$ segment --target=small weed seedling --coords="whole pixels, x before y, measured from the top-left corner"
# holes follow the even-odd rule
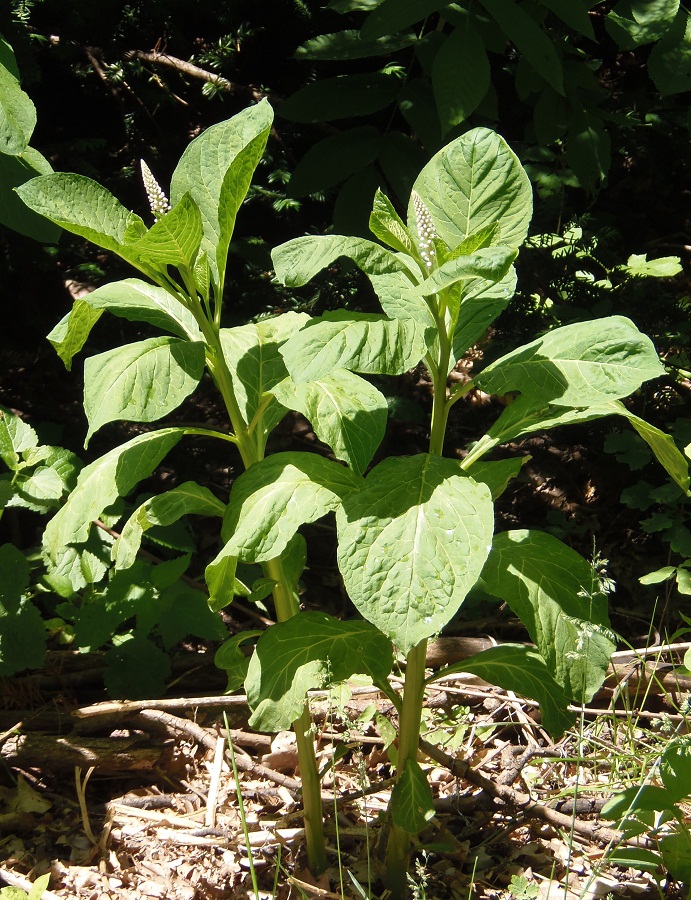
[[[388,814],[387,886],[396,897],[404,894],[411,841],[434,814],[431,789],[417,760],[428,641],[448,623],[478,580],[523,620],[535,649],[514,643],[493,648],[439,674],[462,670],[539,700],[545,728],[557,735],[573,722],[568,703],[588,701],[602,682],[615,643],[608,626],[606,597],[589,562],[552,536],[524,529],[495,535],[493,501],[521,469],[522,459],[487,460],[494,447],[535,431],[616,414],[628,419],[683,490],[688,488],[688,464],[669,437],[629,412],[621,400],[664,371],[651,341],[627,319],[617,316],[560,327],[495,361],[466,384],[447,390],[448,373],[508,304],[516,284],[514,262],[532,215],[531,186],[518,160],[503,139],[485,128],[469,131],[436,154],[414,183],[405,222],[378,190],[369,224],[378,242],[332,234],[301,237],[274,250],[276,277],[287,286],[301,286],[340,257],[349,257],[368,276],[381,302],[382,314],[331,312],[318,319],[290,313],[253,325],[224,330],[221,315],[226,257],[236,215],[270,131],[271,110],[265,101],[204,132],[185,152],[172,177],[170,205],[147,175],[156,222],[149,228],[96,183],[75,175],[44,175],[17,189],[27,205],[58,224],[122,256],[149,280],[131,279],[101,288],[77,302],[50,338],[68,365],[103,310],[156,325],[169,334],[103,353],[85,364],[85,404],[90,434],[114,419],[154,422],[178,407],[208,369],[226,405],[233,433],[180,426],[142,433],[84,468],[70,498],[48,525],[43,543],[50,563],[57,566],[62,553],[87,542],[92,520],[134,488],[185,435],[203,435],[235,445],[245,465],[225,507],[206,489],[192,482],[144,502],[127,521],[112,552],[119,570],[132,566],[145,530],[191,512],[222,517],[222,549],[205,570],[212,606],[220,609],[238,593],[273,591],[278,622],[259,637],[244,681],[255,729],[274,731],[294,726],[298,742],[309,860],[315,871],[325,867],[320,790],[306,703],[307,690],[363,673],[389,695],[399,710],[397,776]],[[422,361],[428,367],[434,390],[428,453],[383,461],[367,471],[386,428],[387,400],[363,375],[400,375]],[[319,611],[299,612],[295,587],[306,557],[300,526],[336,512],[339,566],[349,595],[362,618],[344,622]],[[473,388],[513,398],[488,432],[459,459],[442,456],[449,412]],[[304,413],[337,460],[291,451],[264,457],[267,435],[288,408]],[[237,559],[263,566],[264,580],[247,588],[236,579]],[[402,698],[389,687],[394,647],[407,658]],[[227,658],[235,661],[239,635],[228,645]]]

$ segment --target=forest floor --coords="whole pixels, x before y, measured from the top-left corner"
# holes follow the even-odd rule
[[[102,656],[57,649],[50,652],[43,672],[20,675],[0,683],[0,752],[5,766],[0,796],[0,881],[26,887],[40,874],[51,872],[49,897],[90,899],[156,897],[186,900],[254,896],[250,867],[252,860],[261,897],[379,897],[392,769],[388,751],[396,715],[386,697],[361,684],[313,697],[311,704],[323,790],[330,868],[317,879],[309,872],[304,848],[297,755],[291,735],[257,735],[248,730],[244,696],[224,697],[224,676],[213,666],[213,647],[190,642],[180,648],[165,699],[113,704],[104,693]],[[500,528],[550,525],[588,558],[595,552],[618,588],[611,598],[612,625],[623,639],[604,687],[586,708],[574,710],[576,724],[556,744],[542,727],[536,705],[469,676],[454,675],[427,691],[422,758],[434,790],[436,815],[420,838],[411,867],[411,894],[416,898],[545,900],[644,895],[683,897],[686,889],[658,873],[644,873],[612,865],[606,858],[622,837],[599,813],[611,795],[650,776],[670,734],[688,732],[691,679],[674,672],[690,645],[667,640],[679,621],[674,607],[654,608],[654,594],[638,585],[637,577],[661,564],[659,547],[636,529],[637,523],[618,498],[631,473],[601,451],[607,426],[596,424],[577,430],[560,429],[503,449],[531,457],[498,510]],[[77,450],[84,430],[77,376],[64,370],[50,349],[8,353],[1,368],[0,402],[21,412],[34,427],[47,422],[59,426],[60,442]],[[427,664],[435,669],[499,641],[527,639],[508,611],[479,605],[451,624],[444,639],[431,646]],[[312,528],[303,604],[339,615],[349,612],[335,566],[333,534],[328,524]],[[226,493],[236,472],[232,463],[200,447],[171,458],[165,486],[193,477]],[[453,456],[496,411],[488,399],[474,394],[452,424],[446,453]],[[417,426],[394,421],[382,452],[417,452],[425,436]],[[306,421],[291,417],[276,437],[273,449],[319,446]],[[179,416],[209,422],[217,413],[204,388]],[[36,540],[35,524],[19,515],[3,537],[30,548]],[[424,406],[427,385],[418,374],[408,379],[406,392]],[[92,441],[94,455],[117,440],[117,425]],[[231,607],[230,627],[248,627],[247,610]],[[240,776],[236,779],[228,751],[229,734]],[[249,847],[243,829],[239,799],[243,801]]]

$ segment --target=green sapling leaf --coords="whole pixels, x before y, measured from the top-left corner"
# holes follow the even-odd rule
[[[413,258],[417,257],[417,248],[406,226],[401,219],[387,196],[378,188],[375,194],[373,209],[369,221],[369,228],[376,237],[395,251],[402,252]]]
[[[427,778],[420,766],[414,759],[407,759],[403,771],[397,781],[392,792],[389,809],[394,823],[411,834],[419,834],[434,815],[434,803],[431,788]]]
[[[16,471],[20,463],[20,455],[29,450],[38,446],[38,438],[35,431],[18,416],[5,407],[0,406],[0,457],[10,470]]]
[[[521,391],[533,405],[549,403],[560,406],[587,407],[628,396],[645,381],[664,374],[664,368],[650,339],[641,333],[629,319],[618,315],[607,318],[564,326],[556,329],[494,362],[476,377],[475,382],[488,393],[501,395],[514,391]]]
[[[120,536],[113,546],[112,557],[118,570],[129,568],[134,562],[141,543],[144,532],[156,525],[169,525],[186,515],[191,514],[222,517],[226,506],[207,489],[193,482],[186,482],[172,490],[149,498],[134,511],[122,529]]]
[[[19,155],[26,149],[36,124],[36,109],[30,98],[21,88],[16,72],[16,65],[12,54],[13,72],[0,60],[0,153],[11,155]],[[9,45],[5,43],[4,46],[9,49]]]
[[[676,829],[670,833],[663,835],[660,841],[660,849],[665,867],[675,879],[685,884],[691,884],[691,833],[685,824],[677,825]]]
[[[391,639],[405,655],[421,641],[438,633],[456,612],[477,579],[490,549],[494,515],[489,488],[464,474],[456,461],[422,453],[412,457],[386,459],[371,471],[362,490],[344,497],[337,514],[339,567],[349,595],[361,614]]]
[[[159,268],[171,265],[183,270],[192,270],[199,250],[203,235],[201,214],[193,198],[187,192],[170,211],[161,216],[145,234],[130,243],[130,247],[138,256],[147,259]]]
[[[458,672],[467,672],[478,675],[485,680],[506,690],[514,691],[539,702],[542,715],[542,723],[549,733],[556,738],[571,726],[575,720],[575,714],[568,712],[569,700],[561,687],[552,676],[550,666],[538,652],[524,645],[506,643],[483,651],[462,662],[440,670],[435,674],[435,678]]]
[[[259,104],[245,109],[228,120],[209,127],[186,148],[172,176],[170,192],[173,206],[177,205],[188,192],[201,213],[203,232],[201,251],[206,254],[218,295],[222,294],[228,250],[238,211],[248,191],[252,175],[263,154],[273,119],[273,112],[267,100],[262,100]]]
[[[251,727],[263,731],[286,730],[301,713],[309,690],[345,680],[355,674],[368,674],[375,680],[387,678],[393,663],[391,643],[374,626],[362,621],[343,622],[318,611],[298,612],[286,621],[272,626],[263,633],[258,642],[249,667],[246,683],[248,702],[253,712],[250,722]]]
[[[85,445],[96,431],[105,424],[117,420],[149,422],[158,420],[176,409],[196,388],[203,374],[205,361],[205,347],[204,343],[186,341],[171,337],[157,337],[123,346],[87,359],[84,368],[84,407],[89,424]]]
[[[684,801],[691,797],[691,735],[682,735],[674,738],[665,748],[660,765],[660,773],[663,784],[673,798],[675,802]]]
[[[532,214],[532,186],[520,162],[503,138],[487,128],[476,128],[464,134],[439,151],[422,170],[413,187],[413,192],[418,195],[427,208],[434,222],[437,233],[451,250],[469,236],[483,228],[501,222],[501,243],[511,247],[519,247],[526,237]],[[411,233],[415,232],[416,215],[412,198],[408,210],[408,226]]]
[[[413,319],[389,319],[381,315],[340,311],[334,311],[312,320],[282,346],[280,351],[293,381],[300,383],[316,380],[331,374],[334,370],[346,368],[364,374],[401,374],[413,367],[423,358],[427,350],[424,333]]]
[[[345,497],[359,490],[362,485],[362,479],[349,469],[315,454],[292,452],[276,453],[253,465],[236,480],[231,491],[221,533],[226,543],[223,554],[236,556],[250,562],[267,561],[280,555],[301,524],[311,522],[336,509]]]
[[[227,673],[228,681],[225,693],[231,693],[239,689],[244,683],[247,675],[250,659],[241,649],[241,645],[249,640],[253,640],[261,635],[263,631],[246,631],[228,638],[217,650],[214,657],[214,665]]]
[[[88,538],[92,521],[119,498],[128,494],[138,482],[147,477],[184,434],[184,428],[168,428],[140,435],[117,447],[84,468],[79,475],[76,487],[65,504],[48,523],[44,532],[43,545],[49,560],[53,565],[57,565],[67,545],[85,543]]]
[[[491,553],[482,574],[484,587],[491,593],[505,601],[524,624],[553,676],[569,697],[577,702],[589,702],[604,681],[611,656],[616,648],[616,640],[608,626],[607,599],[600,589],[593,567],[576,552],[549,534],[538,531],[519,530],[496,534]]]
[[[330,374],[308,383],[295,384],[288,378],[274,387],[273,392],[283,406],[301,412],[310,422],[320,440],[331,446],[336,458],[345,462],[358,474],[363,474],[384,436],[388,415],[388,407],[386,399],[374,386],[360,377],[344,369],[338,369]]]

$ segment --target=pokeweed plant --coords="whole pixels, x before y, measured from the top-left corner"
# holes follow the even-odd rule
[[[83,574],[94,520],[105,518],[115,525],[119,500],[131,492],[184,436],[205,436],[234,445],[247,469],[263,459],[268,435],[287,411],[272,391],[288,374],[277,347],[306,322],[308,316],[290,312],[259,324],[227,329],[221,326],[227,255],[236,217],[265,148],[273,118],[269,103],[264,101],[206,130],[187,147],[172,175],[169,200],[145,164],[141,168],[154,220],[150,227],[97,182],[77,174],[55,173],[32,179],[16,190],[26,206],[41,216],[117,255],[145,275],[106,285],[76,300],[69,314],[50,332],[49,339],[68,368],[104,311],[160,329],[164,333],[87,358],[84,368],[84,406],[88,422],[87,442],[101,426],[119,419],[150,424],[172,412],[195,390],[206,368],[223,398],[231,428],[230,433],[204,428],[178,426],[144,431],[84,467],[69,498],[44,529],[43,550],[50,573]],[[288,620],[298,609],[296,584],[305,562],[304,543],[298,535],[262,560],[264,577],[248,587],[236,577],[236,558],[225,545],[204,571],[212,609],[220,610],[238,593],[258,597],[272,591],[278,621]],[[140,543],[149,528],[171,525],[187,514],[224,517],[225,507],[207,488],[190,481],[141,503],[127,520],[111,550],[117,576],[134,566]],[[303,704],[293,717],[300,758],[307,846],[311,865],[316,871],[326,867],[320,788],[308,713]],[[359,486],[358,468],[367,464],[364,447],[358,446],[353,470],[320,460],[332,473],[331,504]],[[327,434],[334,418],[353,417],[380,401],[373,389],[359,393],[357,410],[346,395],[328,396],[332,406],[323,415]],[[287,460],[280,472],[294,473],[297,485],[301,472]],[[384,399],[377,429],[382,436],[386,417]],[[235,638],[231,650],[252,634]],[[359,635],[361,626],[346,627]]]
[[[299,287],[342,256],[350,259],[367,275],[381,303],[382,314],[331,311],[297,329],[279,349],[290,376],[272,389],[280,402],[313,418],[320,404],[314,398],[325,382],[356,397],[366,383],[352,373],[399,375],[424,360],[434,388],[428,453],[384,459],[361,478],[376,414],[364,406],[354,421],[357,440],[349,443],[338,430],[329,441],[336,457],[347,462],[352,472],[309,453],[277,454],[248,469],[234,484],[224,516],[225,552],[258,563],[283,552],[301,525],[335,508],[339,566],[348,594],[364,621],[354,621],[348,636],[343,625],[321,613],[303,612],[261,634],[245,680],[254,727],[270,731],[285,728],[303,707],[306,690],[345,676],[349,651],[399,708],[397,778],[390,800],[386,884],[395,896],[403,894],[411,839],[433,815],[432,792],[417,758],[428,640],[442,630],[480,579],[487,591],[503,599],[524,622],[535,648],[512,644],[494,647],[432,677],[462,670],[539,700],[546,729],[558,735],[572,722],[568,704],[588,702],[602,682],[616,641],[608,626],[606,597],[592,565],[558,539],[537,530],[517,530],[494,535],[493,501],[522,467],[521,458],[498,461],[484,459],[497,446],[538,430],[617,414],[629,420],[684,491],[689,487],[688,465],[670,437],[630,412],[621,401],[644,382],[665,373],[652,342],[627,319],[617,316],[559,327],[488,365],[465,384],[447,388],[449,372],[506,306],[517,284],[513,263],[528,231],[532,212],[532,189],[522,166],[503,138],[482,127],[464,134],[437,153],[416,178],[404,222],[382,191],[376,193],[369,227],[379,242],[331,234],[304,236],[278,247],[272,255],[277,276],[284,285]],[[513,399],[484,436],[460,460],[442,456],[449,412],[472,388]],[[403,697],[392,693],[371,651],[382,653],[367,623],[384,637],[406,658]]]

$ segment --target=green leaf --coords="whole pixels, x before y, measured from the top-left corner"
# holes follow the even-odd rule
[[[517,280],[515,268],[511,267],[502,279],[495,283],[479,282],[461,296],[461,303],[452,342],[452,357],[450,361],[451,368],[463,357],[468,349],[484,337],[490,325],[508,305],[515,292]]]
[[[597,40],[588,14],[588,9],[592,5],[588,0],[584,3],[580,0],[540,0],[541,4],[548,8],[570,28],[593,41]]]
[[[452,249],[470,235],[489,225],[500,222],[502,244],[518,248],[526,237],[532,214],[532,186],[517,157],[501,137],[489,129],[476,128],[456,139],[437,153],[424,168],[415,182],[414,189],[427,207],[433,219],[438,235]],[[416,232],[414,207],[410,201],[408,212],[408,226],[412,234]]]
[[[552,736],[558,737],[573,724],[576,716],[568,711],[568,699],[561,686],[554,680],[549,665],[538,652],[522,644],[502,644],[476,654],[469,659],[438,671],[435,677],[460,672],[466,672],[477,675],[485,680],[506,690],[514,691],[539,702],[544,726]]]
[[[354,313],[341,310],[324,314],[320,319],[312,319],[305,327],[286,342],[281,349],[288,371],[297,384],[323,378],[337,369],[346,368],[364,374],[402,374],[415,366],[427,352],[422,330],[413,319],[389,319],[377,314]]]
[[[445,262],[437,268],[420,284],[410,288],[410,293],[427,296],[446,289],[463,280],[480,279],[496,284],[507,276],[518,251],[512,247],[496,246],[477,250],[473,255],[462,255]]]
[[[425,774],[415,759],[407,759],[404,768],[393,789],[390,802],[390,812],[394,823],[401,828],[412,834],[419,834],[434,815],[434,801],[430,785]]]
[[[189,635],[209,641],[223,640],[227,635],[227,628],[219,617],[209,608],[206,597],[199,591],[178,581],[175,585],[159,593],[158,599],[159,615],[156,625],[164,647],[168,651]]]
[[[284,622],[276,624],[261,635],[250,663],[246,684],[248,701],[253,713],[249,723],[252,728],[262,731],[277,731],[287,729],[302,712],[308,690],[346,680],[356,673],[370,675],[374,680],[387,678],[393,662],[391,643],[367,622],[357,621],[343,622],[316,610],[299,613]]]
[[[226,640],[217,650],[214,657],[214,666],[226,672],[228,680],[225,693],[231,693],[239,689],[244,684],[249,666],[250,658],[243,653],[240,645],[247,641],[255,639],[261,635],[263,631],[247,631],[234,635]]]
[[[19,609],[23,592],[29,587],[30,567],[29,562],[21,551],[12,544],[7,543],[0,546],[0,602],[1,614],[6,615],[16,614]]]
[[[186,482],[176,488],[150,498],[140,505],[132,514],[122,529],[120,536],[113,546],[112,557],[118,569],[127,569],[134,563],[145,531],[156,525],[169,525],[186,515],[191,514],[223,517],[226,506],[207,489],[193,482]]]
[[[370,74],[353,74],[321,79],[306,86],[281,103],[279,115],[289,120],[302,123],[330,121],[335,119],[365,116],[378,111],[393,103],[398,93],[399,83],[395,76],[376,73]]]
[[[61,230],[51,222],[33,212],[21,200],[14,189],[35,177],[53,172],[50,163],[35,149],[28,147],[21,154],[11,156],[0,154],[0,223],[20,233],[45,243],[56,243]]]
[[[688,491],[690,482],[688,461],[678,448],[672,437],[646,421],[633,414],[621,403],[615,401],[609,405],[614,408],[614,412],[625,417],[632,425],[636,431],[646,442],[653,451],[657,460],[665,469],[675,482],[684,492]]]
[[[190,194],[184,194],[172,209],[160,218],[142,237],[130,243],[130,247],[140,256],[148,259],[158,268],[172,265],[180,269],[192,270],[203,236],[202,221],[199,209]]]
[[[96,182],[84,176],[67,173],[53,173],[34,178],[17,188],[17,193],[28,207],[68,231],[82,237],[107,250],[114,252],[144,271],[151,271],[133,252],[129,253],[125,243],[128,236],[142,235],[147,230],[140,217],[129,211],[105,188]]]
[[[288,313],[234,328],[221,329],[220,334],[224,356],[231,371],[235,373],[234,386],[238,404],[246,422],[251,423],[266,398],[266,394],[273,391],[274,387],[286,377],[288,373],[279,349],[282,344],[301,329],[310,320],[306,313]],[[268,417],[264,411],[264,421]]]
[[[627,817],[640,811],[654,811],[659,812],[672,809],[674,805],[674,801],[666,789],[653,785],[646,784],[631,786],[608,800],[600,813],[603,818],[619,822]]]
[[[522,391],[533,405],[550,403],[560,406],[585,407],[624,397],[636,390],[643,382],[663,374],[664,370],[651,340],[641,333],[629,319],[619,316],[606,318],[560,327],[495,361],[476,377],[475,382],[488,393],[502,395],[512,391]]]
[[[677,568],[674,566],[666,566],[659,569],[639,578],[639,583],[643,585],[657,584],[671,579],[677,574]]]
[[[458,27],[448,36],[435,56],[432,68],[432,82],[436,104],[444,136],[457,125],[466,120],[477,108],[490,86],[490,67],[484,43],[474,26],[469,20],[465,25]]]
[[[525,626],[553,676],[569,697],[577,702],[589,702],[604,681],[611,656],[616,648],[616,640],[608,627],[607,602],[591,565],[576,552],[551,535],[538,531],[518,530],[499,534],[495,537],[491,553],[482,574],[484,585],[489,592],[505,601]]]
[[[362,483],[360,477],[345,467],[315,454],[292,452],[276,453],[253,465],[233,483],[224,520],[222,534],[226,544],[224,552],[250,562],[262,562],[280,555],[301,524],[314,521],[339,506],[343,498],[359,489]]]
[[[662,860],[661,856],[658,852],[641,847],[623,847],[619,848],[614,848],[611,853],[607,855],[607,863],[620,866],[624,868],[632,868],[641,871],[646,871],[655,872],[662,866]]]
[[[307,41],[296,49],[294,56],[298,59],[325,60],[349,60],[389,54],[415,43],[416,38],[414,34],[385,34],[378,38],[367,40],[363,39],[360,32],[356,30],[345,30],[333,33],[319,35]]]
[[[413,131],[418,137],[424,147],[430,152],[434,152],[442,143],[441,128],[432,87],[427,78],[412,78],[407,81],[401,89],[398,95],[397,100],[400,112]]]
[[[622,50],[630,50],[660,40],[677,24],[680,0],[620,0],[605,19],[607,30]]]
[[[171,337],[159,337],[125,345],[87,359],[84,366],[84,408],[90,425],[85,443],[104,424],[118,420],[149,422],[157,420],[176,409],[196,388],[204,371],[205,347],[203,343],[194,343]]]
[[[301,160],[292,175],[288,187],[289,194],[294,197],[300,197],[330,188],[363,169],[377,158],[381,145],[382,137],[378,129],[372,126],[363,126],[347,130],[323,139],[312,146]]]
[[[631,276],[638,277],[660,277],[667,278],[676,276],[683,270],[680,261],[679,257],[667,257],[650,260],[647,259],[647,254],[635,255],[630,256],[622,270]]]
[[[139,481],[149,476],[164,457],[178,442],[184,433],[183,428],[169,428],[140,435],[117,447],[84,468],[80,473],[75,490],[70,495],[66,503],[48,523],[44,532],[43,545],[49,560],[57,566],[66,545],[85,543],[88,538],[92,521],[97,518],[120,497],[127,495]]]
[[[50,878],[50,873],[47,873],[35,879],[35,880],[28,895],[28,900],[40,900],[44,892],[48,889]]]
[[[22,599],[18,611],[11,615],[0,615],[0,677],[7,677],[26,669],[40,669],[45,661],[47,633],[43,619],[38,609],[27,599]]]
[[[165,679],[170,675],[171,667],[170,657],[150,640],[139,637],[135,637],[111,649],[106,656],[107,669],[104,674],[104,680],[109,694],[112,698],[143,699],[161,696],[165,693]]]
[[[10,76],[19,82],[20,78],[20,73],[17,64],[14,52],[11,46],[4,37],[0,34],[0,66],[7,70]]]
[[[371,471],[362,490],[344,497],[342,507],[337,510],[339,567],[349,595],[361,614],[385,633],[405,655],[423,639],[437,634],[456,612],[479,575],[490,548],[493,525],[493,509],[489,489],[463,474],[455,461],[426,454],[416,456],[386,459]]]
[[[236,594],[242,593],[240,586],[236,579],[236,572],[238,560],[236,555],[227,552],[225,545],[206,567],[205,572],[205,580],[209,591],[208,606],[214,612],[218,612],[230,604],[233,600]]]
[[[568,139],[566,145],[566,160],[584,189],[592,193],[608,173],[611,162],[611,142],[602,120],[597,114],[589,110],[577,109],[572,114],[569,121]]]
[[[376,191],[380,188],[383,182],[381,174],[374,164],[370,164],[349,177],[341,186],[336,197],[333,209],[333,230],[339,234],[370,239],[368,224],[368,220]]]
[[[93,529],[85,542],[78,547],[64,545],[56,562],[52,562],[44,550],[47,573],[43,579],[53,592],[62,597],[71,598],[75,593],[88,585],[100,582],[105,576],[111,565],[111,549],[113,538],[100,529]]]
[[[230,119],[209,127],[187,147],[174,171],[171,182],[171,204],[176,205],[187,192],[191,195],[201,214],[203,234],[200,250],[207,255],[218,293],[222,293],[228,250],[238,211],[248,191],[252,176],[263,154],[273,119],[273,113],[268,101],[262,100],[259,104],[245,109]]]
[[[134,321],[145,322],[180,337],[195,341],[201,340],[202,336],[198,326],[191,313],[167,291],[137,279],[127,279],[105,285],[76,300],[70,313],[57,324],[48,337],[69,371],[73,358],[82,348],[103,310],[108,310],[115,315]]]
[[[373,385],[356,375],[344,369],[339,369],[308,383],[295,384],[288,378],[275,387],[274,392],[279,402],[285,407],[299,411],[310,421],[319,439],[331,447],[337,459],[344,461],[359,475],[365,471],[384,436],[388,415],[388,406],[385,398]]]
[[[370,231],[381,241],[396,251],[400,251],[412,257],[417,257],[417,249],[406,227],[388,198],[379,188],[375,195],[373,207],[369,222]]]
[[[501,0],[481,0],[482,4],[494,19],[505,34],[537,72],[560,94],[564,94],[562,65],[553,42],[528,13],[517,3],[506,3]]]
[[[497,500],[504,492],[512,479],[518,476],[522,467],[530,460],[529,456],[492,461],[478,460],[464,471],[476,481],[487,485],[490,489],[493,501]]]
[[[660,774],[664,786],[669,792],[675,802],[684,801],[691,797],[691,735],[683,735],[676,737],[667,744],[662,757],[660,767]]]
[[[676,830],[663,836],[660,840],[660,849],[664,863],[673,878],[687,885],[691,883],[691,833],[686,825],[677,825]]]
[[[7,408],[0,405],[0,457],[10,470],[16,471],[20,462],[20,454],[38,446],[38,438],[34,429]]]
[[[374,39],[397,32],[426,18],[446,5],[442,0],[382,0],[366,19],[361,31],[362,37],[368,40]]]
[[[24,152],[29,142],[36,124],[36,110],[31,98],[21,89],[18,78],[0,62],[0,153],[11,155],[18,155]]]
[[[56,507],[64,492],[64,483],[59,474],[52,467],[40,466],[29,474],[21,473],[14,479],[14,495],[6,506],[27,508],[36,512],[45,513]]]

